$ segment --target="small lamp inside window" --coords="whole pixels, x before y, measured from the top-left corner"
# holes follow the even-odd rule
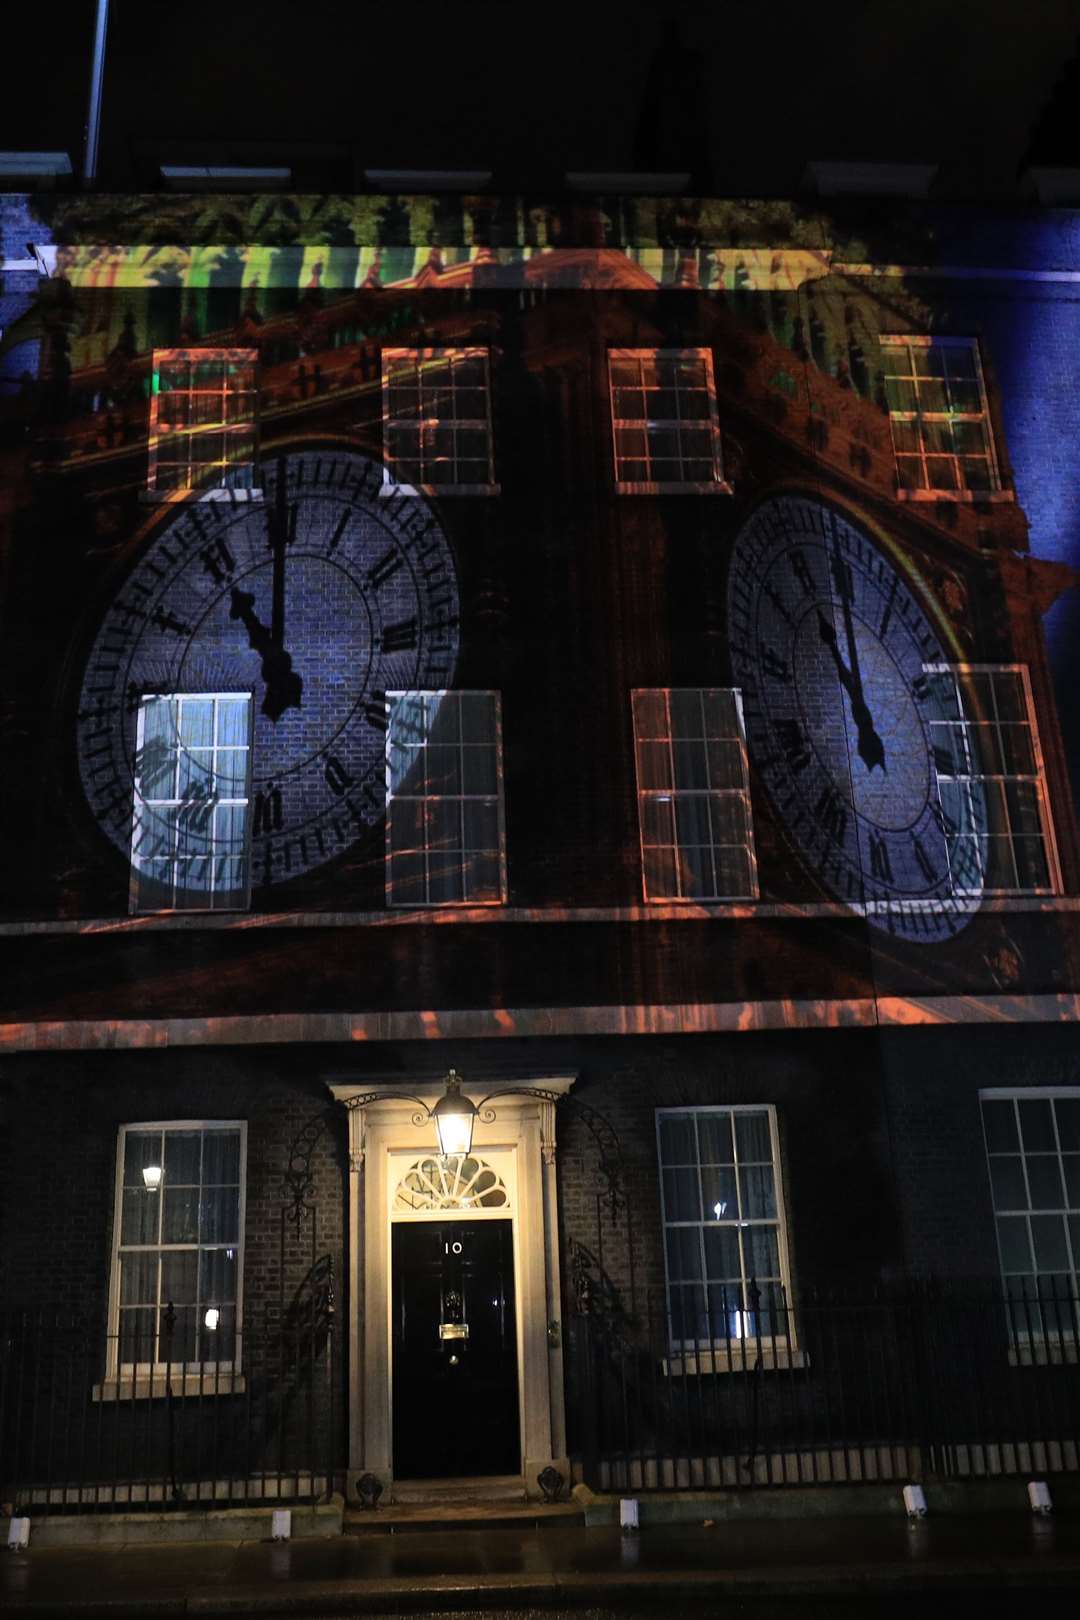
[[[441,1156],[467,1155],[471,1150],[473,1131],[477,1110],[471,1100],[460,1093],[461,1081],[455,1070],[450,1068],[446,1080],[446,1093],[436,1104],[432,1112],[438,1136]]]
[[[162,1167],[158,1165],[148,1165],[143,1167],[142,1172],[145,1187],[148,1192],[155,1192],[160,1188],[162,1177]]]
[[[206,1311],[204,1318],[204,1324],[206,1329],[211,1332],[217,1331],[220,1315],[219,1308],[210,1306]]]

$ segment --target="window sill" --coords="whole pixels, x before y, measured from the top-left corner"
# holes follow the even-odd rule
[[[232,504],[263,503],[265,492],[261,489],[235,489],[216,487],[201,490],[159,491],[151,489],[141,489],[139,495],[140,501],[145,504],[200,504],[212,502]]]
[[[378,498],[388,499],[398,496],[410,498],[437,498],[443,496],[463,496],[486,497],[499,496],[501,492],[501,485],[497,483],[485,484],[430,484],[412,485],[384,482],[378,489]]]
[[[1013,490],[1007,489],[987,491],[912,489],[898,489],[896,495],[898,500],[911,502],[934,503],[942,501],[956,503],[985,504],[1014,503],[1016,498]]]
[[[629,482],[616,481],[615,488],[617,495],[643,495],[647,496],[664,495],[730,495],[734,493],[733,486],[724,479],[705,482],[671,483]]]
[[[806,1368],[810,1365],[809,1358],[805,1352],[794,1346],[746,1345],[744,1340],[732,1345],[667,1357],[661,1363],[662,1376],[670,1377],[718,1375],[753,1372],[758,1362],[762,1371]]]
[[[1080,1365],[1080,1348],[1076,1341],[1063,1340],[1051,1342],[1038,1342],[1010,1347],[1008,1354],[1009,1365],[1014,1367]]]
[[[208,1397],[245,1393],[247,1380],[242,1373],[229,1370],[218,1371],[208,1366],[200,1373],[174,1374],[171,1380],[173,1396],[181,1398]],[[108,1378],[93,1386],[92,1402],[101,1403],[147,1399],[164,1399],[167,1394],[165,1373],[156,1373],[150,1377]]]

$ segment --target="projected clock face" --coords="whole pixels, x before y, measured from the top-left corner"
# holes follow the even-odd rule
[[[103,830],[126,855],[131,846],[138,711],[148,695],[250,694],[250,804],[253,878],[256,885],[286,881],[335,857],[384,816],[386,691],[439,690],[452,685],[459,648],[458,590],[454,556],[435,512],[422,497],[380,498],[382,464],[337,446],[269,457],[262,473],[263,501],[237,505],[222,501],[181,503],[149,541],[109,605],[87,661],[79,703],[79,760],[86,797]],[[275,566],[274,521],[283,525]]]
[[[823,886],[840,900],[865,904],[872,925],[930,942],[956,934],[967,923],[982,883],[973,855],[985,823],[985,806],[974,787],[966,795],[964,828],[941,807],[931,725],[959,718],[945,682],[934,678],[932,668],[950,663],[934,622],[909,579],[866,532],[836,509],[814,497],[783,494],[757,508],[733,544],[728,589],[729,641],[734,683],[742,689],[749,755],[788,834]]]

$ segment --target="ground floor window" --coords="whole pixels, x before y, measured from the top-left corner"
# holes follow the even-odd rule
[[[775,1108],[767,1105],[679,1108],[656,1110],[670,1333],[673,1348],[747,1340],[792,1343],[795,1335],[789,1300],[787,1247],[780,1175]]]
[[[1001,1272],[1009,1304],[1010,1328],[1016,1341],[1076,1339],[1078,1323],[1077,1307],[1080,1276],[1080,1088],[1037,1089],[1020,1091],[984,1090],[980,1095]]]
[[[123,1125],[119,1130],[108,1362],[110,1378],[145,1377],[170,1367],[238,1368],[242,1290],[245,1124],[237,1121],[183,1121]]]

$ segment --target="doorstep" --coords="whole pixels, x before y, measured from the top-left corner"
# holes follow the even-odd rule
[[[451,1531],[460,1529],[513,1530],[531,1530],[583,1528],[586,1522],[584,1506],[576,1501],[552,1503],[496,1502],[399,1503],[368,1510],[346,1507],[342,1531],[347,1537],[397,1533]]]
[[[497,1476],[394,1480],[391,1489],[394,1505],[484,1505],[514,1503],[524,1504],[527,1500],[524,1478],[518,1476]]]

